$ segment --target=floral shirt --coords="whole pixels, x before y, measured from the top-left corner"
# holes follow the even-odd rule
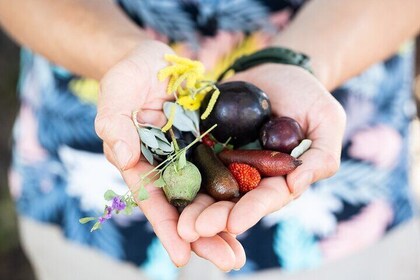
[[[394,56],[369,68],[365,73],[352,79],[333,92],[348,114],[347,127],[343,143],[342,165],[337,174],[331,178],[316,183],[298,199],[283,209],[265,217],[257,225],[238,237],[244,246],[248,259],[244,268],[236,273],[250,273],[264,269],[277,268],[286,271],[296,271],[313,267],[327,261],[336,259],[364,248],[377,241],[388,232],[414,215],[412,199],[408,182],[408,126],[415,109],[411,98],[412,52],[410,47],[404,47]],[[94,123],[99,82],[74,75],[25,48],[22,52],[21,75],[18,90],[21,100],[21,106],[14,130],[14,149],[10,180],[11,191],[20,214],[40,221],[59,225],[68,239],[97,249],[113,257],[136,264],[153,279],[175,279],[177,271],[142,213],[138,210],[131,216],[119,216],[105,224],[102,230],[91,233],[89,226],[79,224],[78,219],[85,216],[99,216],[103,211],[103,194],[109,187],[123,194],[127,189],[117,169],[107,162],[102,151],[102,142],[95,134]],[[181,55],[201,60],[208,70],[209,77],[214,77],[234,58],[267,45],[272,35],[284,28],[304,1],[300,0],[234,0],[230,1],[210,0],[119,0],[118,5],[154,38],[167,42]]]

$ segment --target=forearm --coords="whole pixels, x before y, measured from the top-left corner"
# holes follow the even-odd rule
[[[312,59],[315,74],[330,91],[348,79],[356,75],[372,64],[388,57],[394,53],[404,41],[414,36],[420,29],[420,0],[342,0],[338,1],[330,0],[312,0],[302,9],[287,29],[274,39],[274,45],[285,46],[308,54]]]
[[[129,20],[112,1],[105,0],[0,0],[0,23],[5,29],[16,41],[77,74],[98,79],[114,64],[122,58],[146,37],[142,30]]]

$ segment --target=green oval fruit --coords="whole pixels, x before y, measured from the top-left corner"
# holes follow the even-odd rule
[[[163,173],[163,179],[165,183],[163,190],[168,200],[173,206],[178,207],[184,207],[191,203],[196,196],[200,188],[201,184],[201,176],[200,172],[196,166],[192,162],[187,161],[185,166],[181,169],[178,168],[178,162],[174,162],[168,165]]]

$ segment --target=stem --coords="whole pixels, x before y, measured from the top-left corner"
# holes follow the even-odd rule
[[[169,156],[166,160],[162,162],[154,168],[142,176],[141,178],[136,184],[140,183],[144,178],[150,175],[150,174],[154,172],[160,167],[170,161],[174,160],[183,150],[187,150],[193,146],[193,145],[199,141],[206,135],[212,131],[213,129],[217,127],[217,124],[215,124],[209,129],[198,137],[192,142],[189,145],[182,149]]]
[[[139,111],[137,110],[135,111],[133,111],[132,114],[132,120],[134,124],[137,129],[137,131],[140,127],[140,125],[137,119],[137,116]]]
[[[160,167],[165,164],[169,161],[173,161],[183,150],[187,150],[193,146],[193,145],[199,141],[206,135],[212,131],[213,129],[217,127],[217,124],[215,124],[205,132],[198,137],[192,142],[184,148],[175,152],[175,153],[171,155],[164,161],[145,174],[142,175],[139,181],[134,184],[136,185],[138,184],[147,177],[154,172],[156,172],[157,173],[153,175],[151,179],[155,178],[158,174],[162,173],[163,170],[159,170],[159,166]],[[135,196],[140,189],[140,188],[134,192],[128,191],[122,196],[124,196],[131,194],[132,199],[136,202],[135,198],[134,200],[134,194]],[[133,116],[136,117],[137,112],[133,112]]]
[[[175,136],[172,128],[170,128],[169,131],[169,133],[173,143],[174,143],[174,146],[175,152],[179,151],[179,147]]]
[[[230,137],[225,141],[227,142],[223,143],[223,145],[225,148],[227,144],[231,141],[232,137]]]

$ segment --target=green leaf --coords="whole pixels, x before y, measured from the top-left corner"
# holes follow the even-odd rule
[[[159,149],[165,152],[168,152],[169,153],[173,151],[174,150],[173,145],[172,145],[169,143],[162,141],[159,139],[157,140],[159,147]]]
[[[154,161],[153,155],[150,150],[148,150],[146,146],[142,143],[141,146],[141,150],[143,155],[150,164],[153,165],[153,159]]]
[[[154,128],[149,131],[154,134],[154,135],[157,139],[162,141],[168,144],[169,146],[170,144],[170,143],[163,132],[162,133],[161,129],[156,129]]]
[[[166,183],[163,178],[164,177],[160,176],[159,179],[157,179],[154,183],[155,187],[161,188],[165,186],[166,184]]]
[[[214,152],[217,154],[221,152],[222,150],[223,152],[224,146],[224,145],[220,143],[216,143],[213,147]]]
[[[182,131],[188,131],[193,133],[196,134],[196,128],[194,123],[186,114],[183,108],[179,104],[172,102],[165,102],[163,106],[164,113],[167,118],[169,118],[172,106],[175,105],[176,107],[175,116],[173,124],[176,128]]]
[[[239,149],[246,149],[244,150],[256,149],[261,150],[262,148],[261,144],[260,144],[259,140],[255,140],[257,141],[251,142],[249,143],[240,147]]]
[[[180,154],[179,156],[178,163],[178,168],[179,170],[183,169],[186,165],[187,162],[186,157],[186,151],[187,150],[183,149]]]
[[[157,150],[153,150],[152,152],[157,155],[160,156],[168,155],[172,152],[166,152],[160,149],[155,149]]]
[[[113,191],[111,190],[107,190],[104,194],[104,198],[106,201],[110,201],[111,200],[115,197],[119,195],[117,194]]]
[[[127,202],[127,205],[131,205],[133,207],[137,207],[138,206],[137,202],[133,199],[132,198],[129,202],[128,204]]]
[[[141,201],[145,200],[149,198],[149,194],[145,187],[142,186],[139,190],[138,193],[138,199]]]
[[[199,126],[200,120],[199,113],[198,111],[184,110],[187,117],[191,119],[197,131],[193,132],[194,136],[198,137],[200,134],[199,130]]]
[[[152,180],[148,177],[142,177],[141,182],[142,186],[148,185],[151,181]]]
[[[159,146],[154,134],[148,129],[144,128],[139,128],[138,130],[140,138],[141,141],[147,146],[153,148],[158,148]]]
[[[125,215],[131,215],[133,212],[133,206],[130,204],[126,204],[126,208],[121,212]]]
[[[96,217],[86,217],[79,219],[79,223],[84,224],[85,224],[91,221],[96,220]]]
[[[92,232],[101,228],[101,224],[99,221],[95,223],[91,229],[91,233]]]

